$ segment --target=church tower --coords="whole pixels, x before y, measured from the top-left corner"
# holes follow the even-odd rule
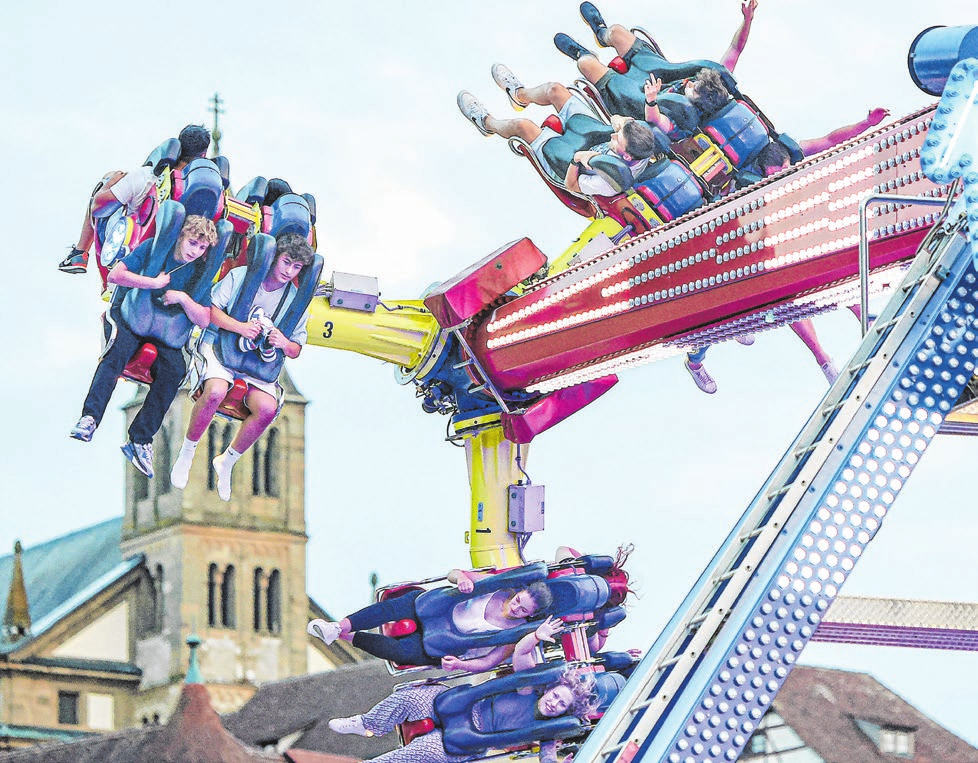
[[[280,380],[286,392],[280,416],[234,467],[231,502],[220,501],[211,460],[228,445],[239,423],[216,417],[199,444],[186,490],[173,489],[168,475],[183,441],[193,403],[185,394],[178,395],[154,441],[156,474],[152,480],[127,467],[121,553],[126,558],[143,553],[152,581],[143,612],[148,625],[136,642],[136,661],[142,672],[140,691],[134,702],[134,719],[149,722],[166,720],[179,694],[183,668],[188,662],[186,641],[192,631],[200,634],[200,669],[215,708],[221,713],[239,708],[263,682],[306,673],[310,667],[309,638],[304,630],[310,607],[305,587],[304,434],[306,401],[285,371]],[[142,392],[125,407],[130,422],[146,392]]]

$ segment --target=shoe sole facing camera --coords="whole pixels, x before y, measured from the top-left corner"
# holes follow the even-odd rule
[[[602,40],[601,33],[607,30],[607,26],[599,10],[591,2],[585,2],[580,5],[579,9],[581,17],[590,28],[598,45],[602,47],[608,47],[608,44]]]
[[[149,479],[153,479],[154,473],[151,466],[146,466],[139,457],[132,443],[127,443],[120,448],[123,454],[132,465],[141,473]]]

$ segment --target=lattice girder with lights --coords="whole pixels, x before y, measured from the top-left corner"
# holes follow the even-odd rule
[[[961,221],[932,233],[927,254],[917,260],[898,291],[858,350],[853,360],[753,502],[623,692],[616,723],[596,730],[577,758],[586,761],[652,760],[673,763],[715,763],[736,759],[855,564],[880,527],[909,476],[974,371],[978,352],[978,279]]]

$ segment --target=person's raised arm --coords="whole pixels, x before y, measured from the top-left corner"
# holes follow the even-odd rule
[[[888,109],[882,108],[876,108],[869,111],[866,118],[855,123],[838,128],[819,138],[808,139],[799,141],[799,145],[806,157],[813,154],[826,150],[855,137],[883,121],[890,113]]]
[[[544,642],[553,643],[555,634],[563,628],[563,622],[559,619],[551,616],[545,620],[532,632],[524,636],[515,646],[512,662],[514,671],[526,670],[536,665],[535,649],[538,644]],[[518,690],[525,693],[523,689]]]
[[[746,46],[750,31],[754,14],[757,7],[757,0],[742,0],[741,9],[743,20],[731,41],[730,45],[719,62],[729,71],[733,72],[741,54]]]
[[[675,127],[674,123],[660,111],[657,101],[662,85],[661,80],[650,75],[649,79],[644,83],[645,101],[645,121],[650,124],[658,128],[668,135]]]

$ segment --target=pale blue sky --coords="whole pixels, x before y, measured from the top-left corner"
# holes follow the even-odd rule
[[[482,138],[456,111],[455,94],[467,87],[499,114],[512,113],[488,74],[492,62],[503,61],[528,82],[573,78],[574,69],[549,41],[560,30],[592,44],[574,2],[278,3],[101,3],[97,9],[64,0],[7,10],[0,48],[6,93],[2,137],[9,156],[0,199],[10,267],[3,289],[10,316],[2,394],[9,401],[0,471],[6,497],[0,548],[8,551],[16,537],[28,544],[122,513],[122,417],[114,408],[132,393],[123,385],[93,444],[68,440],[98,353],[96,278],[60,275],[53,267],[76,234],[88,191],[107,169],[135,167],[152,147],[190,121],[208,121],[207,101],[216,90],[225,101],[223,153],[229,157],[234,188],[256,175],[282,176],[319,199],[319,245],[328,269],[377,275],[385,298],[416,298],[429,283],[446,279],[504,243],[526,235],[553,257],[584,227],[499,140]],[[804,346],[786,330],[761,335],[753,348],[719,346],[709,358],[721,390],[711,398],[696,390],[677,358],[630,372],[608,396],[532,444],[529,467],[533,480],[547,484],[547,530],[532,539],[527,553],[541,559],[564,543],[604,552],[629,539],[637,545],[631,566],[642,594],[612,646],[648,646],[825,391],[824,380]],[[445,419],[422,414],[410,390],[396,386],[391,367],[363,358],[310,347],[290,369],[308,398],[309,591],[337,617],[365,602],[372,569],[386,582],[434,574],[467,563],[468,494],[463,453],[443,442]],[[800,139],[820,135],[880,104],[899,116],[929,103],[906,75],[907,46],[926,26],[978,23],[973,3],[958,0],[936,3],[761,0],[751,41],[737,68],[738,81],[780,128]],[[978,523],[966,500],[978,442],[938,438],[843,593],[974,600]],[[978,656],[812,645],[804,661],[865,670],[973,743],[978,743]],[[601,2],[605,17],[649,28],[672,59],[719,57],[741,19],[737,0],[693,0],[656,19],[652,14],[667,3]],[[859,329],[850,314],[816,320],[827,346],[841,362],[856,344]]]

